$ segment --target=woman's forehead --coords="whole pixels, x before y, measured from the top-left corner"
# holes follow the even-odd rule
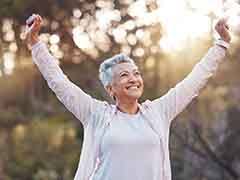
[[[113,72],[115,73],[119,73],[123,71],[131,71],[129,72],[136,70],[138,70],[138,68],[135,64],[129,63],[118,63],[120,64],[116,64],[113,68]]]

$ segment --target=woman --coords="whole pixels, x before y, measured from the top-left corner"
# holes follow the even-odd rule
[[[78,87],[68,80],[59,67],[56,61],[45,46],[38,38],[42,20],[40,16],[36,15],[32,28],[28,35],[29,42],[32,47],[32,55],[35,63],[46,80],[49,86],[55,93],[57,97],[81,122],[84,128],[84,139],[79,166],[74,179],[81,180],[171,180],[171,173],[169,155],[168,143],[170,123],[196,96],[216,70],[219,64],[223,59],[231,39],[227,26],[224,20],[219,20],[215,27],[221,38],[215,44],[195,67],[187,77],[173,88],[165,95],[152,101],[147,100],[139,105],[138,101],[142,94],[144,84],[138,69],[133,60],[123,54],[117,55],[103,62],[100,67],[99,73],[100,79],[108,93],[115,101],[114,105],[94,99],[85,93]]]

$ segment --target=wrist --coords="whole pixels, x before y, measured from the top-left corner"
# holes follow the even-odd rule
[[[226,41],[226,40],[219,38],[221,39],[217,39],[215,42],[215,45],[217,45],[227,50],[230,46],[230,42],[229,44],[230,41]]]
[[[39,42],[40,42],[38,35],[28,34],[26,41],[27,47],[29,50],[32,50],[32,47]]]
[[[39,42],[39,40],[38,36],[32,36],[30,41],[30,45],[31,47],[35,44]]]

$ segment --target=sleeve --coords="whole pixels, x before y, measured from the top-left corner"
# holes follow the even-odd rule
[[[163,117],[168,121],[169,125],[173,119],[180,113],[181,113],[188,104],[198,95],[200,91],[206,84],[210,77],[214,74],[217,69],[219,65],[223,60],[227,51],[222,47],[218,45],[214,45],[214,46],[210,48],[206,55],[204,56],[200,62],[196,64],[190,74],[173,88],[172,88],[163,96],[159,98],[152,101],[153,108],[160,112]]]
[[[36,64],[44,78],[47,82],[48,85],[56,95],[58,99],[62,102],[69,111],[73,113],[75,117],[79,119],[84,126],[86,126],[88,122],[90,112],[93,107],[94,106],[100,103],[100,101],[95,100],[70,81],[60,68],[57,61],[49,52],[46,46],[43,42],[37,42],[32,48],[32,55],[34,63]]]

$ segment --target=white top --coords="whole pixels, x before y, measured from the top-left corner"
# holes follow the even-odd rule
[[[79,164],[74,180],[89,180],[91,176],[95,178],[101,178],[99,176],[114,175],[117,164],[117,158],[123,154],[121,160],[121,169],[125,172],[123,165],[135,163],[132,160],[139,161],[134,156],[140,153],[144,158],[150,143],[155,144],[155,139],[154,135],[143,122],[147,122],[149,126],[157,135],[160,143],[159,156],[159,162],[155,164],[156,160],[151,157],[146,162],[152,161],[152,165],[150,165],[150,171],[141,171],[137,170],[139,174],[155,177],[154,170],[158,169],[162,172],[162,176],[157,180],[171,180],[171,168],[170,164],[168,143],[169,139],[169,131],[172,120],[181,112],[182,112],[193,99],[198,96],[200,91],[206,84],[209,79],[216,71],[218,66],[225,56],[226,50],[218,45],[214,45],[202,59],[194,67],[190,74],[186,77],[174,87],[169,90],[165,95],[152,101],[148,100],[142,103],[139,107],[141,114],[138,119],[116,119],[117,109],[115,105],[110,105],[109,103],[97,100],[88,95],[68,79],[61,70],[56,60],[49,52],[44,43],[38,42],[32,48],[32,54],[34,62],[37,66],[51,89],[53,90],[57,97],[66,107],[70,111],[80,120],[84,128],[84,137]],[[127,145],[123,143],[121,146],[121,152],[116,157],[113,143],[114,139],[118,138],[116,130],[115,122],[120,123],[121,128],[127,130],[126,134],[121,133],[120,138],[124,138],[125,143],[132,144],[128,146],[132,156],[128,156],[124,150]],[[141,137],[143,141],[139,141],[141,131],[144,131],[151,138]],[[104,163],[113,161],[115,166],[111,166],[111,164],[101,164],[100,158],[105,157],[105,161],[102,159]],[[137,168],[142,169],[147,166],[145,163],[138,164]],[[130,177],[137,176],[136,171],[129,171]],[[140,146],[134,154],[135,148],[134,144]],[[152,146],[152,151],[157,151],[157,147]],[[129,132],[137,126],[137,131]],[[115,146],[120,146],[117,140]],[[109,152],[115,153],[113,157]],[[112,140],[110,135],[115,135]],[[147,148],[142,144],[147,143]],[[115,180],[114,177],[108,180]],[[132,180],[132,178],[128,178],[127,180]],[[151,178],[147,180],[155,180]],[[139,124],[134,122],[139,121]],[[160,163],[162,157],[162,163]],[[105,173],[104,175],[100,172]]]
[[[115,118],[111,123],[107,130],[102,139],[99,158],[100,158],[100,164],[93,177],[93,180],[159,180],[163,177],[161,177],[163,163],[160,145],[161,141],[160,141],[158,136],[150,127],[140,112],[135,115],[128,114],[117,111]]]

